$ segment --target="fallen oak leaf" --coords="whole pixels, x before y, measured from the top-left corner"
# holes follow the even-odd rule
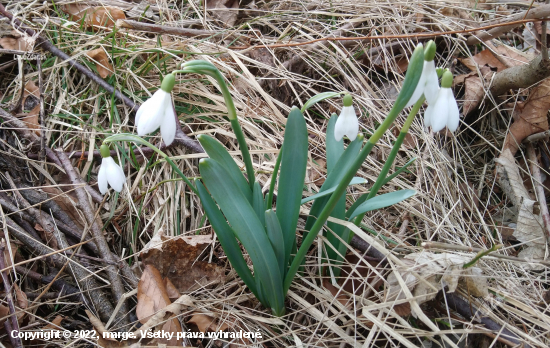
[[[138,285],[138,292],[137,296],[138,302],[136,310],[136,314],[139,320],[143,324],[147,324],[152,317],[158,318],[154,315],[172,304],[159,271],[153,265],[146,265],[143,273]],[[165,321],[164,314],[157,323],[163,322],[161,331],[175,333],[182,332],[182,328],[177,318],[172,315]],[[171,339],[161,338],[157,342],[169,345],[181,345],[181,339],[174,335]]]
[[[62,10],[69,15],[69,20],[74,21],[79,23],[83,22],[86,27],[96,30],[101,27],[113,28],[117,20],[122,19],[126,19],[126,16],[122,10],[116,7],[110,6],[93,7],[83,4],[70,4],[62,6]]]
[[[519,148],[519,144],[528,136],[536,133],[543,132],[549,129],[547,114],[550,109],[550,78],[548,78],[532,89],[527,100],[522,104],[518,104],[517,110],[514,123],[510,127],[504,143],[503,149],[509,149],[512,154],[515,154]]]
[[[171,302],[160,273],[153,265],[146,265],[141,278],[138,284],[138,291],[137,298],[138,302],[136,310],[136,314],[139,320],[142,324],[146,323],[155,313],[169,305]]]
[[[5,36],[0,39],[0,45],[5,49],[21,51],[32,51],[34,44],[34,39],[28,36],[23,35],[14,29],[9,36]]]
[[[208,331],[214,331],[214,332],[227,330],[229,327],[225,322],[220,325],[218,324],[217,320],[213,317],[204,313],[194,312],[192,317],[187,322],[196,325],[200,332],[204,333]]]
[[[210,0],[206,2],[206,9],[212,12],[213,15],[218,19],[227,27],[233,27],[235,24],[238,18],[239,1],[235,0]]]
[[[105,79],[113,74],[113,67],[110,63],[109,57],[107,55],[104,48],[102,47],[95,49],[87,52],[86,55],[90,58],[96,62],[96,68],[98,73],[101,77]]]
[[[151,247],[142,252],[140,256],[144,265],[152,265],[160,272],[161,276],[169,278],[172,283],[179,292],[191,291],[200,287],[221,282],[225,273],[224,268],[216,264],[197,260],[207,246],[212,245],[212,237],[208,235],[181,236],[174,238],[169,238],[161,235],[160,238],[163,241],[161,250]]]

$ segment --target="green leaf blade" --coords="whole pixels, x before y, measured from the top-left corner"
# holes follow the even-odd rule
[[[280,268],[281,274],[285,274],[285,270],[286,266],[284,262],[285,258],[284,239],[281,227],[278,219],[275,212],[271,209],[265,211],[265,215],[266,227],[267,234],[277,258]]]
[[[242,254],[241,249],[236,240],[234,232],[228,224],[225,218],[216,205],[214,201],[202,183],[197,180],[196,183],[200,198],[204,209],[210,223],[216,234],[229,261],[237,273],[252,292],[258,297],[258,292],[254,278]]]
[[[207,158],[201,160],[199,164],[200,172],[207,187],[214,199],[218,204],[229,223],[251,258],[256,272],[255,276],[260,278],[259,280],[266,290],[265,296],[275,315],[279,316],[284,313],[284,295],[282,287],[282,278],[278,266],[278,262],[264,228],[251,205],[244,195],[236,186],[227,183],[226,179],[229,175],[223,166],[215,160]]]
[[[366,201],[355,209],[349,218],[350,220],[359,215],[360,214],[370,211],[387,207],[400,202],[411,197],[416,194],[415,190],[406,189],[380,195],[372,198]]]
[[[308,136],[305,120],[299,109],[295,108],[290,113],[286,125],[282,153],[279,181],[276,213],[280,223],[285,243],[285,265],[288,263],[293,245],[296,243],[296,229],[299,215],[307,164]]]
[[[197,138],[207,154],[213,159],[222,165],[226,169],[229,174],[229,176],[243,193],[248,200],[252,203],[252,192],[248,183],[235,161],[229,153],[221,143],[215,139],[207,135],[201,134]]]
[[[340,95],[345,92],[324,92],[316,95],[309,99],[304,105],[301,110],[302,114],[303,113],[309,108],[315,104],[323,100],[335,97]]]

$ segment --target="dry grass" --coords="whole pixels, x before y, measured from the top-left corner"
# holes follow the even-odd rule
[[[140,104],[159,87],[161,76],[185,60],[204,59],[213,62],[227,77],[242,126],[253,154],[257,179],[265,190],[268,186],[278,150],[282,142],[286,116],[292,105],[302,106],[314,94],[325,91],[351,91],[361,116],[362,131],[369,135],[389,112],[403,78],[398,61],[410,53],[415,43],[404,40],[388,49],[389,40],[329,43],[324,46],[235,51],[225,49],[231,40],[189,38],[121,30],[114,37],[109,29],[92,33],[76,26],[62,26],[54,18],[64,14],[52,4],[26,0],[9,2],[8,10],[38,26],[56,45],[82,62],[89,62],[83,53],[102,46],[109,54],[116,73],[107,80]],[[396,256],[423,250],[420,243],[427,241],[486,248],[497,242],[510,246],[500,252],[514,255],[515,249],[494,230],[503,223],[507,204],[495,180],[493,159],[499,155],[510,118],[501,102],[490,101],[466,124],[462,123],[456,137],[424,132],[420,116],[410,130],[412,147],[401,151],[394,166],[399,167],[414,157],[418,159],[409,172],[382,188],[382,194],[400,188],[416,189],[418,194],[406,202],[366,215],[364,226],[386,238],[377,240]],[[366,347],[419,346],[423,343],[442,344],[434,330],[412,317],[399,317],[393,303],[364,313],[362,309],[385,301],[382,287],[372,287],[374,275],[388,272],[364,261],[348,266],[362,270],[349,276],[362,291],[348,294],[343,304],[320,282],[318,250],[323,247],[321,238],[307,260],[307,272],[295,281],[288,295],[288,315],[276,319],[253,299],[232,270],[225,283],[191,292],[199,311],[209,312],[238,329],[263,332],[263,345],[281,347]],[[345,36],[382,35],[451,30],[471,27],[470,19],[494,18],[494,6],[480,8],[466,2],[322,1],[303,0],[299,2],[279,1],[259,2],[249,21],[252,28],[261,30],[261,35],[242,25],[227,32],[257,36],[257,43],[280,43],[276,39],[300,41],[326,37],[350,22],[356,26],[345,31]],[[136,262],[138,252],[161,228],[166,235],[210,233],[198,198],[185,189],[166,163],[153,158],[149,169],[127,164],[128,184],[120,195],[108,196],[111,211],[103,211],[102,220],[114,219],[121,231],[108,224],[107,231],[118,254]],[[44,68],[47,117],[46,143],[52,148],[63,148],[66,152],[96,149],[104,137],[119,132],[135,132],[130,112],[102,90],[51,55]],[[549,346],[550,316],[542,298],[548,287],[547,271],[530,271],[525,264],[487,257],[479,263],[490,284],[492,293],[485,299],[469,297],[487,315],[537,348]],[[243,168],[236,141],[225,118],[224,101],[212,80],[183,75],[173,91],[183,127],[189,135],[210,134],[226,145]],[[307,189],[315,193],[320,187],[312,179],[327,172],[314,161],[324,158],[326,122],[331,112],[339,109],[340,101],[332,100],[313,107],[306,115],[310,141],[311,164]],[[203,11],[199,1],[186,2],[158,0],[150,7],[163,24],[178,27],[192,19],[204,24],[204,30],[227,30]],[[449,315],[428,306],[423,307],[432,319],[437,318],[438,328],[454,340],[477,341],[485,330],[475,322],[465,322],[456,317],[448,328]],[[468,72],[455,58],[472,56],[461,35],[438,38],[437,65],[451,68],[455,74]],[[357,174],[374,182],[396,137],[388,132]],[[199,177],[197,165],[201,155],[191,154],[181,147],[169,150],[187,176]],[[4,108],[21,89],[17,69],[3,77]],[[84,178],[94,183],[99,163],[86,156],[77,165]],[[299,54],[304,54],[298,73],[287,70],[282,63]],[[52,174],[47,185],[63,183],[54,165],[34,163]],[[134,4],[117,0],[100,0],[93,3],[131,8]],[[350,190],[349,203],[369,189],[369,184]],[[203,257],[226,262],[219,246]],[[399,233],[402,220],[411,218],[405,233]],[[183,324],[189,319],[190,311],[179,315]],[[67,304],[61,312],[73,313],[75,307]],[[26,74],[27,79],[37,79],[33,68]],[[13,150],[24,156],[24,144]],[[29,312],[34,321],[46,320]],[[384,47],[376,51],[365,54],[371,47]],[[70,2],[55,0],[57,6]],[[129,158],[119,157],[126,166]],[[398,129],[405,118],[397,119]],[[473,194],[480,196],[477,205]]]

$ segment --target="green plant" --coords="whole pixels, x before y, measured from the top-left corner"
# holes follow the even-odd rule
[[[170,92],[175,74],[182,73],[204,74],[213,77],[217,82],[228,109],[228,117],[238,142],[246,169],[246,177],[242,172],[224,146],[212,137],[203,134],[197,137],[209,157],[200,161],[199,167],[202,180],[189,181],[166,154],[140,137],[129,134],[121,134],[108,137],[104,142],[129,141],[148,146],[164,158],[200,198],[205,212],[231,264],[254,295],[277,316],[283,315],[285,311],[284,301],[291,284],[304,261],[306,254],[317,236],[322,230],[329,217],[352,221],[359,226],[366,212],[394,204],[414,195],[414,190],[402,190],[377,196],[379,188],[404,170],[412,161],[388,177],[389,170],[415,116],[424,101],[423,95],[416,101],[378,178],[368,193],[362,196],[346,210],[346,190],[349,185],[365,182],[354,176],[372,149],[411,99],[421,78],[424,60],[424,49],[420,44],[412,55],[402,89],[387,117],[367,141],[361,133],[344,150],[344,140],[336,140],[334,134],[338,117],[333,114],[329,121],[326,147],[328,175],[319,193],[307,198],[302,198],[308,155],[308,137],[306,123],[302,112],[313,104],[326,98],[333,97],[341,93],[328,92],[314,97],[304,105],[303,111],[294,107],[289,114],[286,125],[283,145],[277,158],[270,187],[265,197],[255,177],[253,165],[232,98],[222,75],[215,66],[208,62],[199,60],[184,63],[181,69],[167,75],[168,82],[163,84],[163,90]],[[327,227],[333,232],[326,235],[329,243],[325,257],[334,275],[339,273],[339,265],[346,250],[346,243],[351,240],[352,232],[340,225],[328,222]],[[314,200],[307,220],[301,245],[297,244],[296,233],[301,204]],[[249,268],[242,253],[239,243],[243,245],[253,264],[253,273]],[[276,185],[278,189],[275,210],[273,200]],[[351,97],[346,97],[345,107],[351,106]],[[164,115],[161,109],[157,114]]]

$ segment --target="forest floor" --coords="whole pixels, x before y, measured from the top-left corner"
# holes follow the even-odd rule
[[[100,346],[105,347],[170,346],[207,347],[515,347],[550,347],[550,291],[548,249],[550,222],[546,199],[550,192],[550,159],[548,113],[550,106],[550,61],[545,51],[549,31],[540,19],[550,16],[550,4],[523,0],[507,1],[316,1],[210,0],[204,9],[203,1],[145,0],[39,1],[1,1],[0,30],[0,208],[1,226],[0,344],[6,347]],[[453,90],[462,114],[458,131],[434,133],[424,128],[423,109],[413,123],[391,173],[415,159],[404,172],[382,187],[380,194],[408,188],[418,192],[411,199],[367,214],[350,245],[340,277],[320,272],[327,238],[317,238],[304,267],[288,291],[285,316],[275,317],[249,291],[229,263],[196,196],[161,157],[149,150],[120,142],[113,145],[112,157],[123,166],[127,180],[122,192],[98,193],[99,148],[104,138],[117,133],[135,133],[135,110],[159,88],[163,77],[188,60],[201,59],[213,63],[226,78],[253,159],[256,179],[267,192],[285,132],[286,118],[293,105],[300,107],[315,94],[331,91],[352,93],[362,132],[368,137],[387,115],[400,90],[414,47],[431,39],[437,43],[436,66],[450,69],[455,77]],[[206,133],[224,144],[244,171],[244,166],[222,96],[213,79],[197,75],[179,75],[172,95],[181,126],[176,144],[164,149],[188,178],[199,178],[198,161],[206,156],[195,138]],[[318,192],[326,177],[325,136],[329,115],[341,112],[340,97],[320,102],[305,112],[310,144],[304,197]],[[369,182],[349,188],[346,203],[350,205],[374,183],[406,118],[403,111],[356,174]],[[17,339],[11,333],[54,330],[71,331],[71,337]],[[138,338],[145,327],[155,332],[185,333],[182,338]],[[301,230],[312,205],[304,204],[298,226]],[[472,267],[462,268],[479,253],[493,248]],[[109,333],[137,334],[136,338],[115,340]],[[233,336],[215,339],[206,336],[220,330]],[[260,333],[257,338],[235,336],[240,332]],[[149,139],[160,145],[159,133]]]

